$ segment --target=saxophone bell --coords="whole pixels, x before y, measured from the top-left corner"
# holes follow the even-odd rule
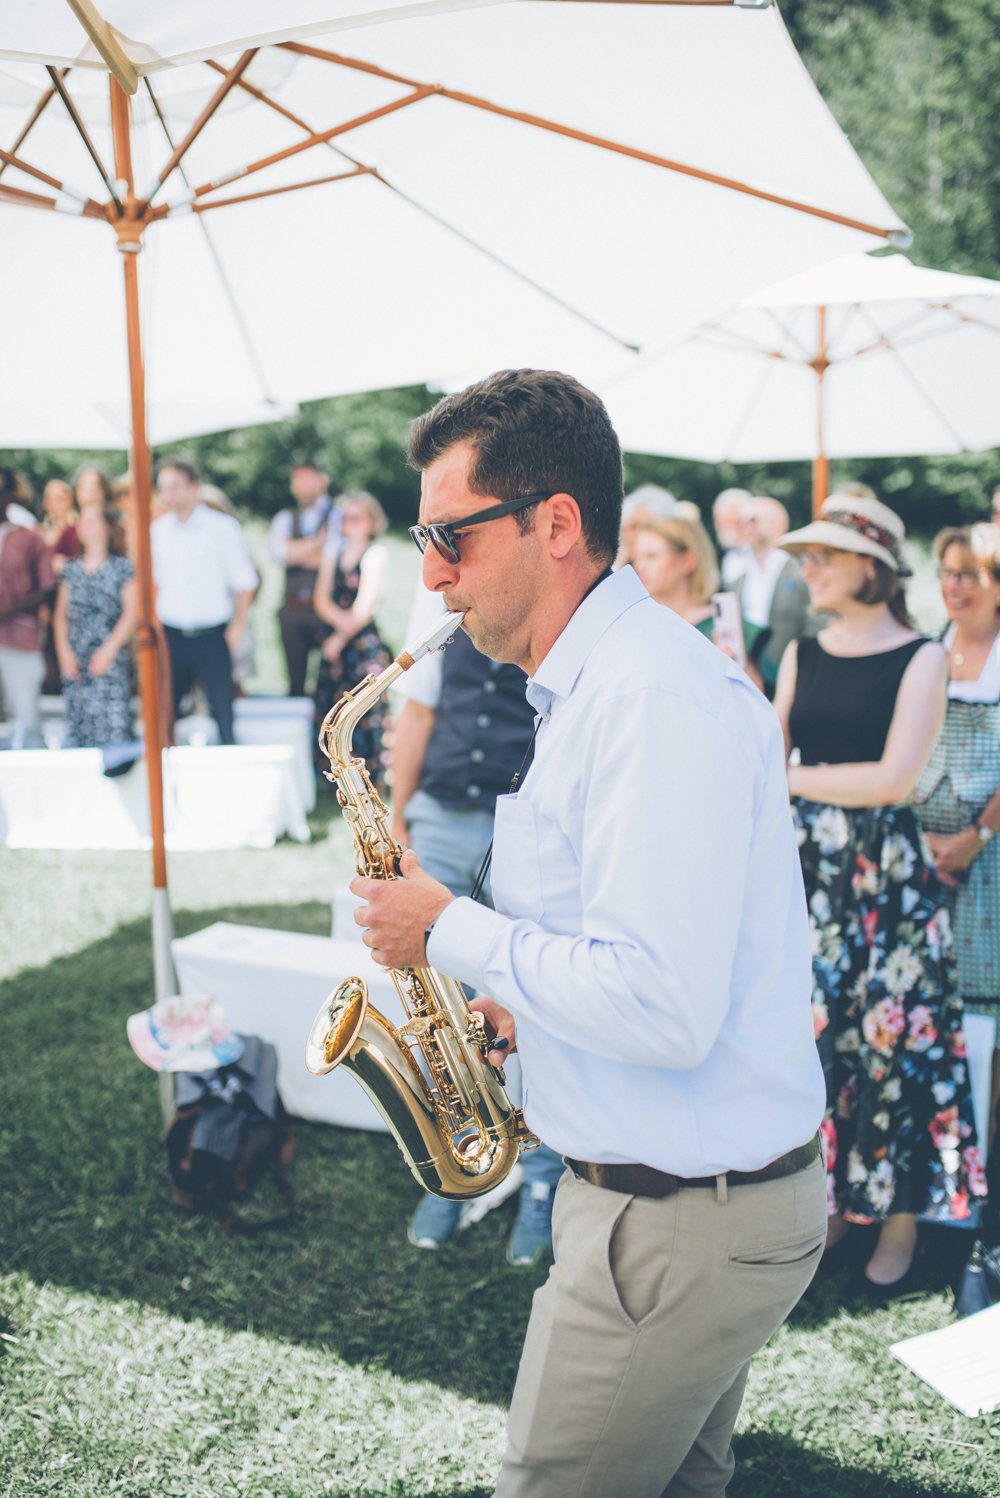
[[[306,1068],[312,1075],[325,1075],[338,1066],[354,1045],[363,1024],[368,1007],[368,984],[358,976],[346,979],[332,991],[314,1019],[307,1042],[306,1053]]]

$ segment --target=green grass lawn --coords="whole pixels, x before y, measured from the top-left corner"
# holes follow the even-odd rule
[[[313,1498],[318,1495],[468,1498],[490,1492],[502,1447],[503,1420],[532,1296],[545,1269],[513,1270],[502,1259],[513,1201],[437,1255],[416,1253],[405,1243],[405,1224],[418,1193],[393,1144],[385,1136],[300,1124],[294,1175],[295,1221],[252,1238],[228,1235],[210,1219],[190,1219],[173,1207],[162,1166],[157,1081],[134,1058],[125,1039],[125,1018],[152,1002],[147,855],[0,851],[0,1498],[121,1494],[134,1498]],[[876,1312],[854,1297],[845,1279],[820,1280],[755,1364],[738,1430],[732,1498],[996,1498],[1000,1491],[1000,1419],[964,1419],[889,1357],[892,1341],[948,1322],[951,1301],[940,1287],[911,1303]],[[179,934],[225,919],[326,934],[331,892],[351,871],[352,850],[328,796],[313,819],[314,842],[260,851],[171,855],[168,868]],[[415,568],[403,547],[385,633],[401,645]],[[265,610],[258,625],[258,686],[280,687],[277,645]],[[252,1204],[265,1217],[276,1207],[267,1185]]]
[[[509,1203],[439,1255],[415,1253],[403,1236],[417,1190],[387,1137],[301,1124],[294,1170],[295,1222],[254,1237],[229,1236],[210,1220],[191,1220],[173,1207],[162,1168],[156,1082],[127,1048],[124,1018],[152,1001],[144,857],[15,851],[0,855],[4,942],[0,955],[0,1087],[4,1103],[0,1153],[0,1494],[212,1498],[228,1495],[398,1495],[402,1498],[463,1498],[489,1493],[530,1299],[545,1270],[512,1271],[502,1257],[514,1203]],[[950,1302],[942,1290],[882,1312],[860,1304],[843,1281],[822,1280],[756,1362],[739,1428],[732,1498],[927,1498],[940,1494],[995,1498],[1000,1489],[1000,1421],[964,1419],[888,1357],[891,1341],[947,1322]],[[351,852],[339,824],[319,816],[314,845],[261,852],[174,855],[170,872],[181,933],[223,918],[319,933],[329,929],[328,891],[347,872]],[[276,1206],[267,1185],[252,1206],[265,1216]]]

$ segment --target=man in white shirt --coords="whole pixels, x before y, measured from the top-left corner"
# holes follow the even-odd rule
[[[781,658],[789,642],[806,632],[809,627],[811,611],[809,591],[796,559],[775,544],[789,529],[788,512],[778,500],[764,496],[752,498],[744,523],[749,543],[750,561],[735,585],[743,617],[756,627],[769,631],[766,643],[755,657],[767,696],[773,699]]]
[[[326,474],[316,463],[303,461],[292,469],[289,486],[297,507],[282,510],[273,518],[269,533],[269,553],[285,570],[285,589],[278,616],[283,650],[285,655],[291,696],[304,696],[310,652],[319,646],[324,630],[313,608],[313,592],[325,546],[340,536],[340,516],[328,493],[329,482]]]
[[[480,651],[522,667],[539,724],[533,764],[516,796],[498,798],[492,873],[493,910],[452,895],[406,853],[399,881],[354,880],[351,888],[367,902],[356,914],[377,963],[397,967],[431,964],[493,996],[476,1002],[495,1037],[488,1053],[495,1063],[516,1046],[522,1060],[527,1123],[567,1158],[553,1217],[554,1270],[535,1297],[511,1411],[497,1498],[653,1498],[724,1494],[733,1467],[730,1438],[752,1358],[809,1284],[822,1250],[826,1223],[825,1178],[816,1135],[825,1100],[810,1011],[811,976],[805,901],[787,794],[784,747],[774,713],[738,667],[674,614],[654,604],[631,568],[612,574],[622,498],[620,447],[600,400],[565,374],[504,371],[442,401],[412,428],[409,458],[422,472],[421,524],[410,532],[424,553],[424,584],[457,611]]]
[[[169,457],[162,462],[157,477],[159,497],[166,511],[150,527],[157,614],[164,628],[170,658],[174,711],[177,716],[182,698],[197,680],[203,684],[222,744],[234,743],[232,657],[246,629],[250,606],[259,581],[238,521],[200,502],[201,476],[195,464],[185,458]]]
[[[748,543],[745,523],[752,501],[749,491],[737,488],[729,488],[720,492],[712,504],[713,523],[720,550],[720,569],[723,586],[728,589],[732,589],[749,564],[751,553]]]

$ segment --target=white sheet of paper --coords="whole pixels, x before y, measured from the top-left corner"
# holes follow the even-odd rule
[[[891,1347],[892,1354],[967,1416],[976,1416],[994,1411],[1000,1406],[1000,1304],[953,1324],[898,1342]]]

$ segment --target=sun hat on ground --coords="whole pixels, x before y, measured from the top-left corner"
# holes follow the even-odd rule
[[[870,556],[882,562],[900,576],[908,576],[910,571],[903,558],[902,545],[905,535],[905,525],[893,511],[876,499],[859,496],[849,492],[836,492],[825,500],[817,518],[805,527],[785,534],[776,542],[779,547],[792,553],[813,545]]]
[[[166,998],[145,1011],[130,1016],[127,1021],[128,1040],[139,1059],[158,1072],[203,1072],[230,1064],[239,1058],[244,1048],[243,1039],[231,1030],[221,1005],[207,995],[187,998],[176,996]]]

